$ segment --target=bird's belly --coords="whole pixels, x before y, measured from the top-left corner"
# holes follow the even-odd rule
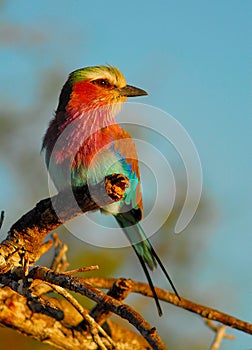
[[[135,173],[131,172],[131,167],[126,163],[125,159],[118,157],[117,153],[105,151],[99,153],[99,157],[94,157],[88,168],[80,167],[77,172],[72,172],[72,183],[76,186],[80,186],[84,184],[93,186],[99,183],[104,180],[107,176],[114,174],[123,174],[128,178],[129,182],[129,187],[125,191],[123,199],[119,201],[103,207],[102,210],[103,212],[115,215],[120,212],[123,203],[130,204],[135,208],[136,202],[136,188],[138,183],[138,179]]]
[[[88,164],[82,161],[76,162],[75,167],[71,166],[69,159],[59,165],[55,162],[51,162],[49,168],[50,175],[58,190],[62,190],[68,187],[80,187],[85,185],[94,186],[104,180],[108,176],[114,174],[122,174],[128,178],[129,182],[129,186],[125,191],[124,197],[121,201],[115,202],[107,206],[103,207],[102,211],[115,215],[119,212],[124,202],[129,205],[136,206],[136,188],[139,181],[135,173],[131,171],[131,167],[124,158],[120,157],[117,153],[105,149],[97,153]]]

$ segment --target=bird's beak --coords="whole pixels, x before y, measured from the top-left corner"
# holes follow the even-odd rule
[[[145,91],[139,88],[133,86],[127,85],[125,87],[121,88],[119,88],[119,92],[121,96],[129,97],[133,97],[138,96],[148,95],[149,94]]]

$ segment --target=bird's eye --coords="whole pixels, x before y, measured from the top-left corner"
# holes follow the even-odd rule
[[[111,87],[111,85],[107,79],[98,79],[91,81],[92,84],[101,86],[106,87]]]

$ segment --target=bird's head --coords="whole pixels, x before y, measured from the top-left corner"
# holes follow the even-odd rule
[[[102,107],[109,105],[117,105],[115,109],[120,108],[121,103],[126,101],[127,97],[131,97],[147,95],[145,91],[136,87],[126,84],[125,78],[118,68],[109,65],[107,66],[93,66],[79,69],[72,72],[69,76],[67,81],[63,87],[60,95],[58,108],[57,111],[64,111],[70,106],[78,109],[82,108],[87,110]]]

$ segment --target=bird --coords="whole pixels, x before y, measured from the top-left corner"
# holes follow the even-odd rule
[[[148,95],[146,91],[127,84],[124,76],[118,68],[110,65],[101,65],[81,68],[70,73],[60,93],[58,104],[54,117],[50,122],[42,143],[42,148],[45,152],[45,162],[51,178],[59,192],[69,186],[77,188],[88,184],[95,185],[109,176],[115,174],[122,174],[128,179],[129,183],[121,200],[104,206],[99,210],[103,213],[113,215],[117,222],[124,232],[135,252],[143,269],[152,292],[159,315],[162,316],[162,310],[149,272],[159,265],[177,297],[181,299],[169,275],[145,233],[140,223],[143,216],[143,205],[141,189],[140,174],[136,147],[129,133],[118,124],[115,118],[124,102],[130,97],[134,97]]]

